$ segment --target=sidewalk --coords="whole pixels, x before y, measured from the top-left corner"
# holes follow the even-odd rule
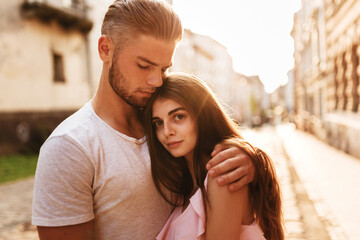
[[[35,227],[31,223],[31,210],[33,190],[34,179],[33,177],[28,179],[7,183],[0,185],[0,240],[38,240],[38,236]]]
[[[360,159],[350,156],[330,146],[310,135],[297,130],[291,125],[282,125],[277,127],[277,134],[282,138],[284,147],[292,162],[310,198],[314,204],[317,212],[326,226],[329,233],[332,239],[351,240],[356,240],[360,239]]]
[[[307,231],[305,230],[306,226],[304,222],[302,210],[299,206],[297,193],[296,193],[294,177],[289,166],[289,160],[282,145],[282,139],[276,135],[275,128],[269,127],[262,127],[264,128],[250,129],[242,129],[241,133],[244,138],[255,146],[260,148],[266,152],[272,159],[276,168],[276,171],[281,189],[282,195],[283,212],[285,232],[285,240],[305,240],[310,239],[325,240],[329,240],[329,238],[319,238],[317,233],[316,238],[310,237]]]

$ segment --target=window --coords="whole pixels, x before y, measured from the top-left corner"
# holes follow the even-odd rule
[[[53,51],[53,64],[54,74],[53,78],[54,82],[65,82],[64,69],[64,67],[63,56],[57,53],[54,53]]]
[[[339,103],[339,98],[337,93],[338,91],[339,86],[338,75],[338,58],[335,58],[334,63],[334,91],[333,89],[334,93],[334,109],[338,109]]]
[[[71,0],[71,7],[76,9],[80,9],[82,6],[82,1],[80,0]]]
[[[359,76],[357,72],[357,71],[359,64],[359,58],[357,54],[357,50],[359,46],[355,44],[352,48],[352,52],[351,56],[352,62],[352,86],[351,93],[353,100],[353,106],[352,104],[351,109],[353,112],[357,112],[359,103],[359,95],[357,90],[359,86]]]
[[[341,87],[341,102],[342,100],[340,107],[341,110],[346,110],[348,100],[347,97],[346,89],[347,87],[347,79],[346,74],[347,66],[346,57],[346,53],[344,52],[342,56],[342,70]]]

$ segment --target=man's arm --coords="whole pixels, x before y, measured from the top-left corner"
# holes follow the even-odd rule
[[[229,184],[229,191],[236,191],[254,180],[255,172],[255,168],[254,164],[248,155],[237,146],[229,146],[229,144],[221,143],[215,146],[214,150],[211,154],[213,158],[207,164],[207,168],[211,177],[216,177],[216,180],[219,185],[224,185]]]
[[[92,239],[90,238],[85,238],[86,234],[92,231],[94,215],[93,207],[92,182],[94,174],[93,165],[84,154],[84,151],[72,142],[64,138],[55,137],[47,140],[40,151],[35,177],[32,218],[32,224],[38,226],[39,236],[43,239]]]
[[[85,223],[74,225],[65,226],[59,227],[49,227],[37,226],[39,237],[40,240],[90,240],[95,239],[93,228],[94,224],[94,220]]]

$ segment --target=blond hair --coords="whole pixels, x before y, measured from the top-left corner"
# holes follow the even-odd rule
[[[118,47],[123,46],[126,42],[140,34],[147,35],[163,40],[170,41],[180,41],[183,33],[183,29],[181,21],[178,15],[174,11],[170,5],[163,1],[159,0],[116,0],[113,4],[109,6],[108,10],[104,18],[101,30],[102,35],[107,35]]]

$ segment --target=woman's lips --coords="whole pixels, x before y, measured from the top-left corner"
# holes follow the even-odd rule
[[[167,145],[169,148],[174,148],[180,145],[182,141],[170,141],[172,142],[168,142]]]

